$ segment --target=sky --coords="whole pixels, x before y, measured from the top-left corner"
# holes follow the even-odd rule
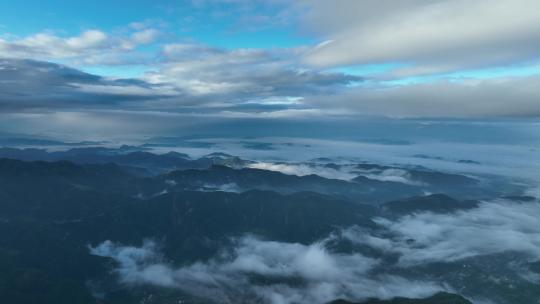
[[[340,135],[341,130],[359,128],[376,118],[380,121],[411,120],[420,121],[464,121],[473,125],[479,121],[510,121],[537,131],[540,114],[540,28],[540,2],[533,0],[405,0],[401,1],[381,0],[269,0],[97,1],[0,1],[0,132],[76,138],[127,137],[172,134],[191,134],[211,129],[217,132],[225,126],[236,125],[232,132],[238,135],[253,135],[251,130],[279,130],[281,137],[290,133],[321,133]],[[323,124],[325,129],[308,127]]]

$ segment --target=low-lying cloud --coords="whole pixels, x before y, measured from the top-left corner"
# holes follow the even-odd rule
[[[325,303],[338,298],[357,300],[373,297],[385,299],[397,296],[414,297],[425,297],[444,289],[442,285],[405,279],[401,277],[385,274],[380,275],[371,273],[379,264],[378,260],[355,253],[346,254],[334,253],[325,248],[325,241],[307,245],[267,241],[248,236],[237,240],[233,251],[223,251],[219,256],[204,263],[200,262],[188,266],[177,268],[165,263],[159,257],[156,244],[148,241],[141,247],[124,246],[107,241],[91,249],[92,254],[114,259],[118,264],[117,273],[121,282],[132,285],[143,284],[176,288],[195,295],[206,297],[221,303],[237,303],[241,300],[251,299],[253,303],[287,304],[292,303]],[[266,283],[257,282],[255,278],[261,276],[271,280]],[[290,284],[291,280],[298,282]]]
[[[247,167],[252,168],[279,172],[290,175],[304,176],[312,174],[331,179],[349,180],[357,176],[345,170],[336,169],[328,167],[322,165],[295,163],[279,163],[261,162],[257,162],[248,165]]]
[[[476,208],[448,214],[438,214],[427,212],[415,213],[392,220],[388,218],[374,218],[379,228],[366,230],[358,227],[351,227],[334,233],[322,240],[309,245],[265,240],[252,236],[246,236],[234,239],[231,247],[224,248],[212,259],[178,267],[166,262],[159,252],[159,247],[155,242],[147,241],[140,247],[126,246],[108,241],[90,249],[92,254],[112,258],[118,265],[115,271],[121,283],[132,285],[146,284],[177,289],[195,296],[203,296],[220,303],[236,303],[240,300],[252,299],[253,303],[286,304],[293,303],[324,303],[340,298],[358,301],[372,297],[386,299],[398,296],[414,298],[422,298],[443,290],[449,291],[462,290],[467,297],[490,298],[490,294],[477,289],[473,281],[456,279],[455,275],[475,278],[469,267],[459,267],[446,276],[431,276],[429,265],[439,263],[475,265],[480,257],[483,265],[490,265],[488,271],[493,280],[484,283],[494,288],[507,288],[507,284],[537,284],[539,275],[527,265],[540,261],[540,229],[537,221],[540,216],[540,202],[521,202],[502,200],[489,202],[483,202]],[[504,290],[492,299],[504,299]],[[345,247],[354,249],[344,251],[337,248],[348,243]],[[508,303],[505,299],[499,303]],[[505,257],[500,259],[493,256]]]
[[[378,249],[387,253],[396,253],[400,255],[399,264],[404,267],[434,262],[452,262],[474,257],[511,252],[515,252],[525,254],[533,260],[540,260],[540,226],[537,221],[540,216],[540,202],[521,203],[512,201],[501,200],[492,202],[482,202],[477,208],[464,211],[458,211],[452,214],[419,213],[405,216],[394,221],[384,218],[378,218],[373,220],[382,227],[385,234],[383,236],[352,230],[347,231],[343,234],[354,242]]]
[[[346,164],[331,167],[324,164],[311,163],[307,164],[301,163],[282,163],[260,162],[256,162],[248,165],[247,167],[265,170],[275,171],[290,175],[304,176],[309,175],[317,175],[325,178],[349,181],[360,175],[370,179],[380,181],[401,183],[414,186],[427,186],[427,184],[413,179],[411,175],[407,170],[395,168],[390,168],[382,170],[363,170],[359,169],[353,164]]]
[[[407,171],[403,169],[393,168],[383,170],[374,172],[372,171],[362,172],[361,175],[370,179],[387,182],[394,182],[406,184],[416,186],[427,186],[427,184],[420,181],[413,180],[411,174]]]
[[[238,193],[242,192],[242,189],[235,183],[227,183],[219,185],[213,184],[206,184],[198,191],[206,191],[210,192],[213,191],[217,191],[233,193]]]

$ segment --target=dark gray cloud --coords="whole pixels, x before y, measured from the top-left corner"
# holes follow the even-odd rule
[[[155,99],[165,97],[158,91],[159,85],[151,85],[141,80],[131,79],[123,79],[113,80],[90,74],[62,65],[46,62],[22,59],[0,59],[0,109],[4,111],[11,111],[35,109],[45,110],[66,109],[72,109],[101,106],[113,107],[121,103],[140,100]]]
[[[0,106],[3,110],[54,109],[77,109],[83,107],[100,107],[112,110],[136,109],[150,111],[162,110],[178,112],[189,111],[200,113],[239,110],[248,112],[283,110],[294,107],[293,103],[299,105],[301,97],[327,93],[352,81],[359,81],[358,77],[335,73],[326,73],[315,71],[302,71],[276,62],[267,52],[251,51],[240,52],[200,47],[193,49],[190,45],[187,58],[168,57],[159,71],[149,74],[142,79],[111,79],[90,74],[63,65],[47,62],[22,59],[0,59]]]
[[[276,58],[264,51],[237,52],[218,49],[194,50],[189,46],[189,54],[170,58],[163,65],[162,69],[142,79],[110,79],[90,74],[59,64],[23,59],[0,59],[0,107],[1,111],[62,110],[76,111],[81,108],[98,108],[114,110],[164,111],[168,113],[178,113],[230,118],[280,118],[365,115],[406,117],[492,117],[496,116],[523,117],[538,117],[540,113],[540,97],[535,89],[539,83],[538,77],[529,77],[453,82],[444,81],[375,88],[365,85],[347,88],[346,84],[361,79],[343,74],[291,68],[284,58]]]
[[[188,58],[169,58],[164,69],[171,69],[172,76],[168,76],[166,71],[150,75],[144,79],[113,79],[94,75],[56,63],[22,59],[0,59],[0,112],[2,129],[23,133],[62,134],[71,137],[90,135],[110,137],[135,135],[155,135],[165,132],[184,132],[195,125],[213,124],[220,120],[258,118],[269,119],[292,118],[319,115],[317,110],[303,104],[302,99],[305,94],[311,96],[331,92],[354,78],[341,74],[332,74],[313,71],[296,71],[283,64],[269,70],[264,67],[272,64],[272,58],[264,52],[246,51],[251,55],[240,54],[220,49],[209,49],[210,58],[190,58],[201,52],[189,52]],[[232,89],[221,90],[228,80]],[[188,69],[179,76],[177,69]],[[201,86],[191,85],[192,81],[198,82]]]

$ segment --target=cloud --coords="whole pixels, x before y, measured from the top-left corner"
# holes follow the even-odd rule
[[[104,45],[108,38],[106,34],[100,31],[96,30],[89,30],[84,32],[79,36],[72,37],[65,40],[66,46],[70,49],[76,50],[98,48]],[[32,41],[36,42],[36,46],[42,47],[45,46],[39,42],[44,42],[49,40],[53,41],[58,42],[58,38],[50,35],[42,34],[35,35],[43,39],[31,37],[26,41]],[[32,43],[29,44],[32,45]]]
[[[31,58],[39,60],[61,60],[78,65],[113,64],[123,64],[129,62],[129,54],[137,47],[151,43],[157,38],[159,34],[158,30],[149,28],[140,28],[137,30],[130,30],[130,35],[112,35],[96,29],[85,30],[76,36],[66,37],[62,37],[49,32],[43,32],[35,34],[22,38],[0,39],[0,57],[26,59]]]
[[[350,180],[358,175],[353,174],[346,170],[339,170],[322,165],[310,164],[306,164],[298,163],[300,164],[290,163],[279,163],[259,162],[254,163],[250,163],[247,167],[265,170],[276,171],[286,174],[291,175],[304,176],[314,174],[323,177],[331,179]]]
[[[155,242],[146,241],[141,247],[124,246],[107,241],[90,249],[92,254],[111,258],[118,263],[115,270],[121,282],[130,285],[152,285],[178,289],[196,296],[203,295],[219,303],[236,303],[247,298],[256,303],[326,303],[339,297],[357,301],[372,297],[386,299],[398,296],[421,298],[442,290],[453,292],[458,289],[466,295],[484,299],[478,303],[511,303],[510,296],[505,293],[517,286],[529,286],[538,282],[538,274],[529,266],[540,261],[540,230],[536,221],[540,213],[540,202],[491,201],[483,202],[475,209],[458,211],[452,214],[415,213],[395,219],[375,218],[378,228],[368,229],[353,227],[339,231],[320,241],[308,245],[264,240],[250,235],[233,239],[231,246],[224,249],[212,259],[178,267],[166,262]],[[449,272],[440,272],[441,263],[446,263]],[[477,283],[481,278],[483,287],[479,289]]]
[[[537,197],[535,198],[540,199],[540,186],[539,186],[527,190],[525,194],[530,196]]]
[[[118,247],[110,241],[107,241],[90,250],[91,254],[99,256],[113,257],[121,266],[116,270],[121,281],[128,284],[139,283],[143,281],[162,286],[174,286],[174,282],[171,277],[170,271],[167,265],[159,263],[154,263],[160,261],[161,257],[158,252],[156,244],[150,241],[145,241],[142,247]]]
[[[358,168],[353,164],[341,165],[338,168],[326,166],[325,164],[319,164],[311,163],[307,164],[303,163],[282,163],[260,162],[255,162],[247,165],[247,167],[265,170],[275,171],[290,175],[304,176],[309,175],[317,175],[325,178],[349,181],[360,175],[374,180],[401,183],[416,186],[428,186],[425,183],[413,180],[411,175],[404,169],[393,168],[381,170],[362,170]]]
[[[0,57],[22,59],[16,65],[12,59],[11,67],[2,67],[0,85],[0,107],[26,109],[65,106],[108,105],[110,110],[134,110],[177,112],[191,112],[200,117],[292,119],[299,118],[343,117],[354,118],[363,115],[409,117],[538,117],[540,113],[538,87],[540,77],[501,78],[482,81],[460,80],[389,86],[377,85],[379,78],[364,82],[366,78],[341,72],[331,67],[378,63],[399,63],[397,68],[382,77],[397,78],[475,68],[527,64],[538,58],[540,23],[535,13],[539,6],[535,0],[482,0],[471,3],[464,0],[440,0],[434,1],[408,0],[399,2],[367,0],[363,1],[340,0],[330,3],[326,1],[301,1],[296,4],[276,1],[194,1],[191,8],[218,14],[224,7],[229,8],[242,19],[256,27],[259,19],[265,24],[270,19],[288,25],[300,20],[315,37],[323,42],[316,46],[299,46],[287,48],[222,48],[163,35],[159,22],[135,22],[123,28],[108,32],[93,28],[68,36],[46,31],[22,37],[10,36],[0,39]],[[140,78],[113,82],[100,77],[70,70],[70,75],[49,67],[39,70],[45,63],[21,64],[25,58],[58,62],[72,66],[110,69],[116,66],[136,66],[144,70]],[[171,37],[165,44],[159,46],[160,37]],[[118,100],[129,102],[129,106],[118,106]],[[72,79],[76,75],[88,80]]]
[[[171,92],[162,87],[149,84],[139,80],[129,79],[110,79],[90,74],[62,65],[47,62],[19,59],[0,59],[0,110],[5,112],[35,109],[48,111],[61,108],[68,109],[102,106],[113,107],[120,103],[162,98]]]
[[[158,37],[159,33],[160,32],[155,29],[143,29],[143,30],[135,32],[131,35],[131,42],[133,43],[133,47],[137,47],[135,46],[140,45],[148,44],[152,42]]]
[[[436,73],[489,66],[499,66],[538,59],[538,50],[540,38],[540,21],[536,13],[540,8],[540,4],[534,0],[483,0],[472,2],[464,0],[441,0],[433,1],[409,0],[396,2],[389,0],[367,0],[361,1],[341,0],[329,2],[316,0],[303,2],[309,8],[303,19],[307,28],[325,38],[325,42],[314,48],[310,54],[305,57],[306,62],[318,66],[334,66],[394,62],[408,63],[421,68],[416,71],[410,70],[405,74]]]
[[[46,32],[25,37],[0,40],[0,56],[60,61],[75,66],[141,65],[147,70],[139,79],[113,81],[67,68],[42,68],[47,64],[35,61],[7,59],[2,61],[0,89],[1,107],[22,109],[37,108],[45,109],[71,105],[81,106],[108,105],[110,110],[143,110],[173,112],[191,112],[200,117],[209,116],[227,118],[311,119],[325,117],[356,117],[363,115],[410,117],[507,117],[540,116],[538,91],[539,77],[531,77],[477,81],[446,81],[392,86],[375,86],[371,83],[361,83],[365,78],[327,69],[318,65],[306,65],[301,59],[313,55],[309,47],[261,49],[247,48],[226,49],[195,43],[170,43],[163,45],[159,54],[152,51],[143,54],[136,51],[139,46],[154,43],[161,33],[147,24],[135,23],[122,32],[106,33],[92,28],[76,36],[64,37]],[[426,11],[426,3],[410,0],[391,7],[386,1],[339,2],[348,7],[367,6],[376,10],[388,9],[391,16],[408,7],[411,13]],[[323,11],[329,14],[344,14],[343,23],[353,31],[359,18],[348,16],[350,9],[341,9],[340,5]],[[326,5],[317,1],[309,5],[308,19],[323,13],[317,11]],[[344,30],[341,24],[326,20],[330,33]],[[367,9],[359,11],[366,19],[360,23],[376,22]],[[129,102],[129,106],[118,106],[118,100]],[[439,5],[450,5],[451,1],[438,1]],[[322,50],[333,43],[327,43],[317,48]],[[79,78],[85,76],[88,80],[73,79],[76,73]],[[424,69],[424,67],[410,66],[406,69]],[[347,54],[365,54],[347,50]]]
[[[209,298],[220,303],[236,303],[248,299],[254,303],[286,304],[291,303],[325,303],[338,298],[357,300],[373,297],[386,299],[397,296],[416,297],[426,297],[445,288],[436,284],[417,281],[409,281],[397,276],[372,274],[369,272],[380,263],[376,260],[357,254],[341,254],[331,252],[325,248],[324,241],[308,245],[267,241],[248,236],[236,240],[236,244],[232,251],[224,251],[217,257],[205,263],[201,262],[178,268],[163,263],[156,251],[155,243],[147,242],[141,247],[121,246],[108,241],[90,249],[92,254],[112,258],[119,264],[116,272],[125,284],[149,284],[159,286],[177,288],[192,294]],[[256,282],[257,275],[269,279],[266,283]],[[286,283],[300,279],[303,283]]]
[[[359,87],[330,96],[315,96],[304,101],[314,107],[347,109],[358,114],[369,115],[377,115],[401,117],[540,117],[540,93],[535,88],[540,86],[540,77],[536,76],[529,77],[485,80],[477,81],[442,81],[385,87],[376,88],[366,87]]]
[[[419,213],[405,216],[395,221],[383,218],[374,219],[388,233],[383,236],[352,230],[345,232],[345,236],[357,243],[367,245],[387,253],[399,253],[399,266],[406,267],[436,262],[453,262],[474,257],[511,252],[515,252],[524,254],[533,260],[540,260],[540,227],[537,222],[540,215],[540,202],[519,203],[511,201],[500,200],[492,202],[482,202],[478,208],[449,214]]]
[[[364,173],[361,173],[361,175],[371,179],[388,182],[394,182],[406,184],[416,186],[428,186],[425,183],[418,181],[413,180],[411,174],[405,170],[401,169],[393,168],[382,170],[378,172],[373,172],[368,171]]]
[[[225,102],[252,101],[262,100],[279,97],[283,99],[319,94],[323,92],[331,92],[354,81],[361,81],[360,77],[311,69],[307,70],[298,65],[296,59],[301,50],[295,49],[266,50],[262,49],[236,49],[230,50],[195,44],[168,44],[163,47],[164,61],[156,72],[149,73],[144,77],[148,82],[157,83],[169,83],[193,95],[204,95],[217,96]]]
[[[224,184],[219,185],[213,184],[205,184],[201,189],[200,187],[199,191],[218,191],[234,193],[238,193],[242,192],[242,189],[235,183],[226,183]]]
[[[333,92],[353,81],[359,81],[360,77],[315,70],[306,70],[295,64],[298,50],[274,50],[240,49],[228,50],[196,44],[168,44],[163,47],[163,52],[155,58],[154,71],[145,73],[141,79],[108,79],[54,63],[23,59],[2,59],[0,70],[0,102],[4,108],[34,109],[38,108],[50,110],[60,108],[75,109],[94,105],[107,106],[109,110],[128,109],[174,112],[190,111],[197,115],[208,115],[246,118],[256,114],[262,118],[274,118],[321,115],[318,111],[303,104],[302,97]],[[114,65],[116,55],[122,54],[123,60],[130,56],[119,51],[132,49],[138,44],[149,43],[160,33],[150,28],[142,28],[126,39],[118,41],[99,31],[88,31],[76,37],[67,38],[45,35],[30,39],[32,47],[20,47],[20,53],[8,51],[11,57],[54,58],[68,58],[71,63],[91,65],[100,64]],[[103,48],[111,48],[120,52],[111,54]],[[7,48],[14,48],[15,43],[8,43]],[[84,56],[84,64],[77,56]],[[121,106],[118,102],[130,102]],[[27,53],[30,51],[40,52],[35,54]]]

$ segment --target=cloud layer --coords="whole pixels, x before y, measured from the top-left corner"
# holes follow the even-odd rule
[[[344,298],[357,300],[372,297],[387,299],[396,296],[417,297],[424,297],[444,289],[442,286],[425,282],[407,280],[397,276],[369,274],[371,270],[378,265],[379,261],[357,254],[339,254],[328,251],[323,242],[307,245],[266,241],[249,236],[238,239],[232,252],[223,252],[220,256],[205,263],[197,263],[186,267],[176,268],[161,262],[154,243],[148,242],[141,247],[121,246],[107,241],[90,250],[92,254],[112,258],[120,264],[116,271],[122,282],[129,284],[147,284],[181,289],[194,295],[207,297],[220,303],[236,303],[250,299],[254,303],[286,304],[291,303],[324,303],[340,298]],[[256,278],[261,276],[269,279],[268,283],[258,283]]]
[[[357,176],[348,170],[330,168],[323,165],[308,164],[296,163],[279,163],[259,162],[255,162],[257,163],[248,164],[247,167],[252,168],[281,172],[285,174],[303,176],[315,174],[323,177],[331,179],[350,180]]]
[[[379,249],[385,252],[392,252],[400,254],[400,266],[412,266],[426,263],[441,262],[452,262],[468,258],[510,252],[516,252],[525,254],[533,260],[540,260],[540,228],[537,224],[537,219],[540,214],[540,203],[536,202],[528,203],[520,203],[502,200],[493,202],[483,202],[478,208],[465,211],[459,211],[453,214],[444,214],[422,213],[405,216],[396,221],[380,218],[374,221],[390,233],[390,237],[382,237],[352,231],[345,234],[353,241]]]
[[[310,122],[315,124],[325,121],[356,121],[374,116],[417,118],[540,118],[538,62],[540,23],[537,18],[538,2],[533,0],[481,0],[470,3],[464,0],[406,1],[375,0],[297,1],[271,1],[194,1],[181,6],[193,11],[197,18],[208,14],[206,21],[224,26],[231,43],[218,43],[205,36],[198,40],[191,28],[178,32],[162,20],[134,22],[121,27],[109,28],[89,27],[67,35],[60,31],[39,30],[32,34],[0,33],[0,94],[0,114],[2,121],[17,125],[28,125],[26,133],[44,132],[27,123],[28,114],[42,125],[65,125],[74,119],[65,117],[83,117],[89,122],[99,120],[100,124],[120,126],[108,129],[110,134],[131,129],[134,137],[141,130],[170,130],[207,122],[253,119],[253,125],[263,130],[264,120]],[[259,39],[242,41],[245,33],[254,31],[262,36],[276,34],[280,43],[270,47]],[[141,116],[162,126],[139,127]],[[65,126],[63,130],[76,136],[75,132],[80,126]],[[288,31],[287,37],[295,43],[282,43],[281,31]],[[512,74],[513,69],[526,68],[525,74]],[[188,27],[194,15],[179,22]],[[293,32],[294,25],[302,25],[302,31]],[[180,8],[176,7],[166,11],[172,14]],[[7,123],[0,122],[1,127],[8,128]],[[365,66],[375,66],[372,71]]]
[[[339,231],[318,242],[309,245],[263,240],[253,236],[245,236],[233,239],[232,247],[224,249],[212,259],[180,267],[173,266],[160,255],[158,246],[153,241],[146,241],[142,247],[125,246],[108,241],[90,249],[92,254],[111,258],[117,262],[116,272],[121,282],[130,285],[146,284],[178,289],[196,296],[202,295],[221,303],[236,303],[241,299],[252,299],[254,303],[286,304],[291,303],[326,303],[339,297],[356,301],[372,297],[385,299],[400,296],[415,298],[426,297],[440,290],[461,290],[467,296],[480,299],[496,299],[494,303],[507,303],[511,297],[504,291],[514,284],[537,284],[539,276],[526,265],[540,260],[540,231],[537,224],[540,208],[539,201],[525,202],[498,200],[479,204],[478,208],[447,214],[424,212],[407,215],[396,219],[382,218],[374,219],[380,228],[369,230],[353,227]],[[442,264],[450,271],[447,275],[434,275]],[[475,283],[480,277],[485,286],[480,288]],[[489,275],[491,279],[486,280],[484,275]]]

